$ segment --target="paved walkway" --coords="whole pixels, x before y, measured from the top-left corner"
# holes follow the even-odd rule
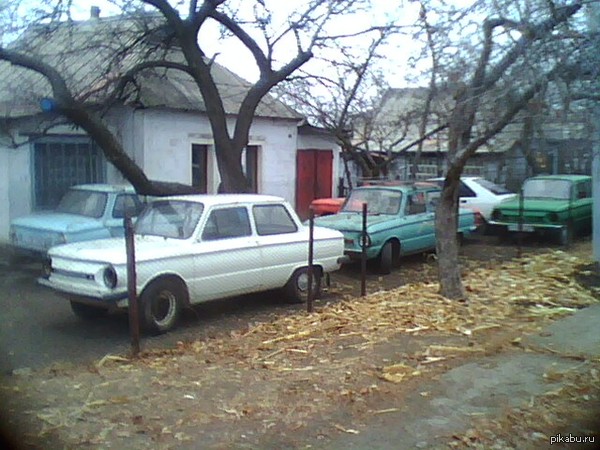
[[[325,444],[322,449],[399,450],[403,449],[430,448],[447,443],[447,438],[439,440],[439,436],[446,436],[468,430],[474,417],[496,417],[509,407],[516,407],[529,402],[532,397],[559,388],[561,381],[552,382],[543,376],[549,372],[558,373],[581,368],[583,358],[600,358],[600,305],[595,305],[555,322],[540,333],[523,339],[523,347],[534,351],[496,355],[463,365],[447,372],[436,381],[420,386],[419,391],[412,393],[405,403],[412,406],[380,417],[358,435],[342,434]],[[587,444],[590,449],[600,447],[600,429],[596,430],[595,443]],[[540,437],[539,448],[551,448],[550,443]],[[421,392],[428,392],[426,397]]]

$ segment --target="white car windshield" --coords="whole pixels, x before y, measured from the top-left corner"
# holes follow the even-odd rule
[[[550,199],[567,200],[570,198],[571,188],[571,184],[568,180],[550,179],[530,179],[525,182],[523,186],[523,196],[527,198]]]
[[[367,189],[357,189],[353,190],[342,207],[342,212],[362,212],[362,204],[367,203],[367,214],[397,214],[401,204],[402,194],[400,191],[388,189],[377,189],[369,188]]]
[[[137,220],[135,227],[135,233],[139,235],[150,235],[159,236],[167,238],[186,239],[192,235],[195,229],[204,208],[203,204],[195,202],[175,200],[160,200],[152,202],[142,213]]]
[[[59,203],[56,209],[57,212],[79,215],[94,218],[99,218],[103,216],[107,201],[107,194],[105,193],[79,189],[71,189],[65,194]]]

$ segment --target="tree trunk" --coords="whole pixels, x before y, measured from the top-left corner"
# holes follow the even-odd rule
[[[459,178],[457,175],[450,180],[449,175],[446,179],[440,200],[436,210],[435,218],[436,244],[436,249],[438,257],[438,276],[440,283],[440,294],[449,299],[458,299],[462,300],[466,299],[466,292],[462,284],[459,257],[459,248],[457,236],[458,210],[458,196]]]
[[[125,151],[122,145],[104,123],[91,111],[73,102],[69,107],[62,109],[61,113],[75,124],[85,130],[88,134],[102,150],[107,160],[112,163],[125,179],[130,182],[138,194],[145,195],[159,196],[189,194],[199,193],[198,188],[180,183],[150,180],[136,163]]]
[[[241,161],[242,149],[234,148],[231,140],[227,139],[228,142],[216,142],[216,154],[217,162],[222,184],[222,192],[227,193],[246,193],[250,191],[250,187],[247,179],[243,172]]]

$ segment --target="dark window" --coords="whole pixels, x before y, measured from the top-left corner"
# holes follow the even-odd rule
[[[212,240],[232,238],[247,236],[251,235],[251,228],[246,208],[242,207],[235,207],[233,208],[225,208],[213,210],[207,220],[202,236],[202,240]]]
[[[286,208],[282,205],[258,205],[253,208],[254,219],[256,224],[257,232],[260,235],[271,235],[297,232],[297,227]]]
[[[409,195],[407,199],[407,203],[406,212],[407,215],[417,214],[426,212],[426,199],[425,192],[417,192]]]
[[[585,181],[583,182],[577,183],[576,188],[576,198],[578,199],[591,198],[592,196],[592,186],[591,181]]]
[[[49,138],[35,143],[33,147],[34,193],[34,208],[39,209],[52,209],[56,207],[63,196],[71,186],[79,184],[102,183],[105,179],[105,160],[99,148],[88,138],[76,137],[66,137],[62,138]]]
[[[192,144],[192,163],[191,167],[192,173],[192,185],[199,188],[200,193],[207,193],[207,179],[208,169],[207,165],[208,149],[207,145]]]
[[[250,188],[250,192],[254,193],[258,193],[258,184],[257,180],[258,176],[258,146],[247,146],[245,150],[244,165],[244,172],[247,178]]]
[[[476,197],[476,195],[474,191],[461,181],[460,183],[459,190],[459,197]]]
[[[123,218],[127,215],[129,217],[137,217],[143,208],[143,204],[136,195],[122,194],[124,195],[118,195],[116,199],[112,214],[113,218]]]
[[[441,191],[428,191],[426,195],[427,209],[427,211],[431,212],[435,212],[441,196]]]

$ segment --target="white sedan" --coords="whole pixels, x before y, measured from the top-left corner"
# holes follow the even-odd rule
[[[516,197],[516,194],[511,192],[505,188],[489,181],[481,177],[461,177],[459,189],[459,201],[461,207],[469,207],[480,213],[486,224],[491,218],[492,212],[495,206],[504,201]],[[444,178],[433,178],[426,181],[433,182],[443,187]]]
[[[182,308],[205,301],[283,287],[287,297],[293,301],[306,301],[308,287],[307,267],[309,228],[303,225],[289,204],[279,197],[245,194],[227,195],[203,195],[170,197],[154,200],[141,214],[135,226],[135,252],[141,323],[147,333],[160,333],[172,329],[176,324]],[[125,241],[122,237],[56,246],[49,250],[49,265],[40,283],[60,292],[68,298],[75,314],[86,319],[93,318],[111,309],[128,307]],[[343,235],[339,231],[314,227],[314,241],[315,291],[324,274],[339,269],[344,253]]]

